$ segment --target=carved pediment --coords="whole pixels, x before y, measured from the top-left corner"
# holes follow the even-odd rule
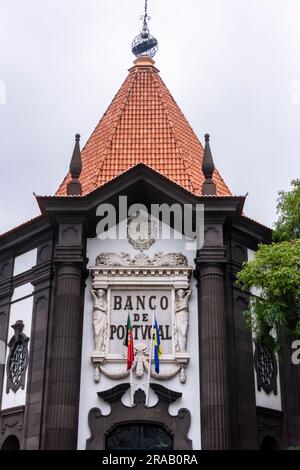
[[[188,409],[184,408],[180,408],[177,415],[169,415],[169,405],[174,402],[182,396],[182,394],[166,388],[157,384],[150,384],[151,389],[154,391],[158,398],[157,403],[153,406],[147,406],[145,392],[139,388],[134,395],[134,406],[128,407],[123,404],[121,399],[126,390],[130,387],[129,383],[116,386],[109,390],[98,393],[98,396],[111,404],[111,412],[107,415],[103,415],[100,408],[92,408],[89,412],[88,420],[91,433],[90,437],[86,442],[86,450],[104,450],[107,439],[118,426],[132,425],[132,423],[146,423],[149,425],[154,424],[160,426],[170,435],[174,450],[192,450],[192,442],[188,437],[188,433],[191,421],[191,415]],[[159,426],[157,429],[159,433]]]

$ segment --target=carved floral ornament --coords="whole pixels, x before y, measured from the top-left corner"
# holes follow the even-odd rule
[[[187,257],[180,253],[164,253],[158,252],[152,258],[142,253],[133,257],[125,253],[101,253],[96,259],[95,266],[91,269],[93,284],[91,294],[93,302],[92,317],[94,340],[94,350],[91,356],[94,367],[94,381],[99,382],[101,373],[112,379],[120,380],[128,376],[129,372],[126,368],[126,350],[123,341],[126,330],[127,315],[130,313],[134,336],[135,357],[132,369],[135,376],[139,379],[149,372],[149,356],[152,312],[154,311],[159,325],[163,351],[160,361],[162,366],[159,374],[155,373],[153,365],[150,372],[152,377],[161,380],[167,380],[178,374],[181,383],[186,382],[186,368],[189,361],[189,353],[187,352],[189,319],[189,301],[191,294],[189,287],[189,277],[193,268],[188,267]]]
[[[257,387],[258,391],[264,390],[268,395],[272,392],[277,396],[277,376],[278,372],[277,363],[276,357],[274,352],[268,348],[267,348],[255,343],[254,360],[254,364],[257,376]]]
[[[161,252],[157,252],[151,260],[150,255],[143,254],[139,254],[132,257],[131,255],[124,253],[119,254],[113,253],[102,253],[96,257],[96,266],[101,267],[105,266],[106,267],[188,267],[187,258],[183,254],[179,253],[170,253],[164,254]]]

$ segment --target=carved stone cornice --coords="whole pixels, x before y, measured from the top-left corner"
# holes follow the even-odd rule
[[[227,247],[222,245],[220,246],[205,246],[200,250],[197,253],[196,259],[195,260],[197,264],[210,263],[214,264],[215,263],[220,263],[222,264],[227,263],[226,248]]]
[[[137,283],[141,285],[146,284],[156,285],[173,284],[177,287],[187,288],[187,280],[192,272],[192,268],[188,266],[186,257],[180,253],[169,253],[167,254],[157,253],[151,258],[144,254],[139,254],[133,257],[125,253],[120,254],[110,253],[101,253],[96,260],[95,266],[90,268],[93,276],[95,288],[105,288],[109,285],[124,285]]]
[[[55,264],[62,263],[80,263],[85,264],[85,259],[84,252],[85,250],[83,245],[75,246],[61,246],[57,245],[55,248],[54,261]]]
[[[120,255],[116,253],[102,253],[96,257],[96,267],[132,267],[169,267],[167,268],[176,267],[188,267],[187,257],[180,253],[167,253],[157,252],[152,258],[145,254],[138,254],[133,257],[129,254],[125,253],[121,253]]]
[[[226,256],[226,246],[205,246],[200,250],[198,250],[197,255],[195,259],[195,266],[194,275],[198,280],[204,273],[206,274],[209,272],[213,273],[215,270],[217,274],[223,274],[228,260]]]
[[[51,261],[47,261],[42,264],[39,264],[32,268],[32,278],[31,282],[33,286],[37,286],[42,283],[47,283],[50,285],[53,274],[53,266]]]

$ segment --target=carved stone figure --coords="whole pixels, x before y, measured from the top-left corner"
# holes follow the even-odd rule
[[[90,290],[94,300],[93,315],[94,341],[96,351],[105,352],[106,341],[107,333],[107,308],[106,291],[102,289],[96,290]]]
[[[186,347],[187,333],[189,322],[189,298],[191,294],[191,290],[180,289],[176,292],[175,307],[175,326],[174,324],[176,343],[176,347],[175,345],[176,352],[186,352]]]

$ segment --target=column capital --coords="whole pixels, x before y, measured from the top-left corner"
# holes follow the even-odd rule
[[[200,250],[198,250],[195,260],[195,264],[196,268],[194,273],[196,278],[199,278],[204,272],[208,273],[212,273],[217,270],[216,274],[223,274],[226,264],[228,261],[226,254],[226,246],[205,246]]]

